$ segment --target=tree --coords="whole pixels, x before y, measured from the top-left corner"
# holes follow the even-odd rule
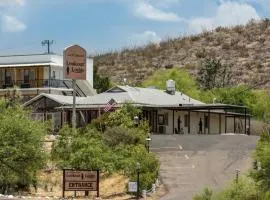
[[[256,150],[254,156],[254,158],[259,165],[260,166],[256,169],[252,171],[251,176],[256,180],[260,187],[264,192],[270,192],[270,133],[268,130],[261,135],[260,139],[257,143]]]
[[[164,71],[165,70],[160,70],[154,73],[154,75],[145,80],[142,84],[143,87],[148,87],[153,86],[157,88],[158,89],[166,89],[166,81],[170,79],[174,80],[175,82],[177,92],[178,91],[180,91],[194,98],[199,98],[199,91],[196,83],[194,79],[184,70],[176,68],[174,68]]]
[[[232,65],[230,64],[222,64],[221,61],[213,58],[207,58],[204,62],[202,67],[199,71],[197,80],[200,85],[202,89],[207,90],[215,88],[223,87],[227,87],[230,86],[232,74]]]
[[[36,184],[36,172],[44,166],[46,157],[42,147],[43,145],[43,139],[46,132],[46,128],[43,123],[36,122],[29,119],[29,113],[23,110],[22,107],[17,104],[9,104],[8,102],[0,101],[0,147],[1,145],[0,154],[0,193],[29,189],[30,184]]]
[[[61,168],[68,168],[101,169],[103,173],[108,174],[116,173],[123,174],[129,178],[133,179],[136,174],[134,167],[138,161],[141,165],[141,189],[150,188],[156,179],[158,174],[159,164],[154,154],[147,152],[145,146],[145,140],[149,130],[149,126],[142,120],[138,126],[134,126],[133,117],[141,112],[140,110],[130,104],[125,104],[114,112],[108,113],[102,118],[104,127],[101,131],[97,123],[91,124],[87,127],[79,130],[74,133],[71,128],[67,127],[62,128],[59,136],[53,147],[52,156],[53,158]]]
[[[111,85],[110,81],[108,77],[102,77],[98,74],[97,69],[97,68],[98,67],[94,66],[94,80],[93,84],[94,82],[94,87],[97,91],[97,93],[101,93],[107,90],[111,87]]]

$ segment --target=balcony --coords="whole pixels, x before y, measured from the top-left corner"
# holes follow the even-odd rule
[[[65,80],[51,79],[39,79],[35,80],[31,80],[27,81],[23,80],[11,81],[0,81],[0,89],[5,89],[14,87],[25,88],[46,88],[50,87],[55,88],[69,88],[69,84],[70,85],[73,83],[69,80]]]

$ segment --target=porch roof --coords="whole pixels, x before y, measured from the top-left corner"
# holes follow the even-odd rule
[[[162,108],[177,110],[218,110],[223,109],[221,110],[238,109],[244,109],[247,107],[238,105],[222,104],[191,104],[193,105],[187,104],[180,104],[178,105],[158,106],[148,106],[150,107],[157,108],[155,107]]]

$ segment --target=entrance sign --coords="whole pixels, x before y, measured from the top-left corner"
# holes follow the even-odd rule
[[[97,196],[99,196],[99,170],[91,170],[93,171],[87,170],[70,170],[64,169],[63,172],[63,198],[64,196],[64,192],[67,191],[87,191],[85,192],[92,191],[97,191]]]
[[[85,49],[77,45],[72,45],[74,46],[67,47],[64,51],[64,64],[63,62],[64,70],[64,78],[68,79],[79,80],[86,80],[86,58],[87,54]]]
[[[137,192],[137,182],[129,182],[128,187],[128,191],[131,192]]]

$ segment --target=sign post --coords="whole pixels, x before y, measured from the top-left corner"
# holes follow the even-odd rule
[[[64,57],[63,61],[64,71],[64,78],[68,79],[72,79],[73,97],[72,121],[72,126],[74,132],[76,129],[76,90],[75,92],[76,84],[76,80],[86,80],[86,57],[87,55],[86,50],[81,47],[77,45],[72,45],[74,46],[67,47],[64,51]]]
[[[80,191],[84,191],[87,193],[90,191],[97,191],[97,197],[99,197],[99,170],[73,170],[63,169],[63,189],[62,193],[63,199],[65,196],[65,191],[75,191],[73,192]]]

